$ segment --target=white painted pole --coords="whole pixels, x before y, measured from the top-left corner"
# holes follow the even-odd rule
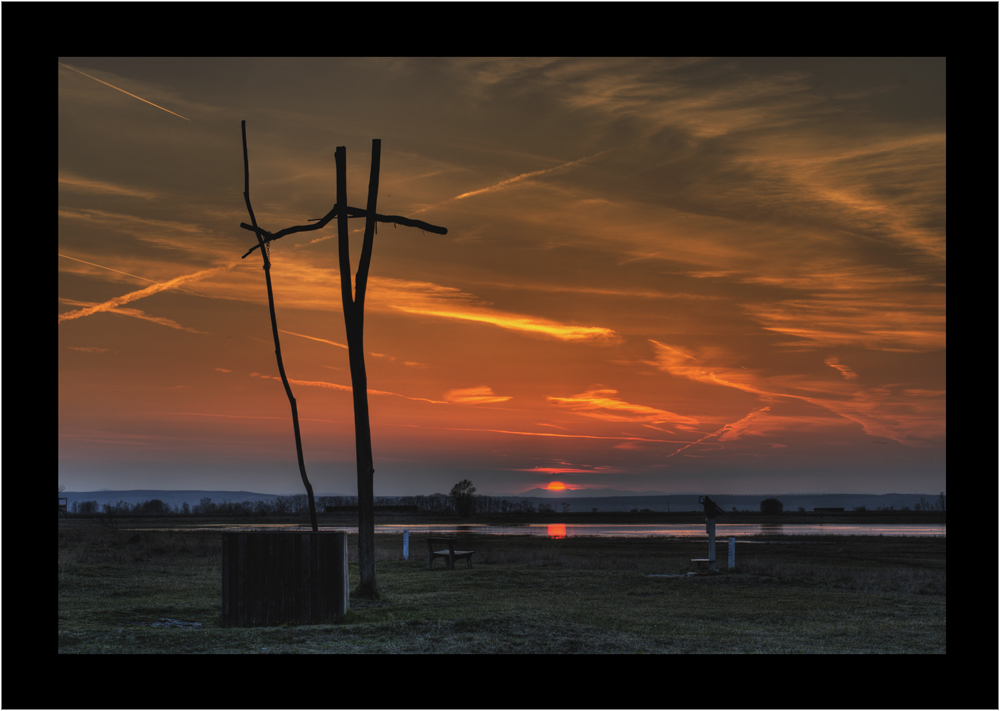
[[[409,534],[408,530],[404,530],[403,533],[404,534],[403,549],[404,560],[408,560],[408,542]]]
[[[709,539],[709,572],[717,572],[716,567],[715,538],[715,518],[707,518],[707,528]]]
[[[729,541],[728,568],[732,572],[735,568],[735,538],[730,536]]]

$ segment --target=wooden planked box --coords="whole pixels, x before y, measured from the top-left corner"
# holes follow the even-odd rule
[[[349,607],[347,533],[342,531],[234,531],[223,533],[222,568],[222,626],[227,627],[273,626],[291,622],[317,622],[342,618]]]

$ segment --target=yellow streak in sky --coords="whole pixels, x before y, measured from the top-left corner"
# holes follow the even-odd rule
[[[130,302],[167,290],[173,289],[184,283],[201,280],[220,272],[229,270],[240,262],[233,262],[226,265],[175,278],[166,282],[155,284],[147,288],[117,297],[98,305],[58,315],[58,323],[105,311],[109,311]]]
[[[648,422],[659,423],[668,422],[698,425],[698,419],[647,406],[634,404],[611,397],[618,391],[610,389],[594,389],[568,398],[546,396],[547,400],[561,406],[567,406],[583,415],[611,421]]]
[[[513,398],[510,396],[497,396],[488,385],[470,388],[449,390],[444,396],[450,402],[461,404],[482,404],[504,402]]]
[[[503,328],[543,334],[567,341],[574,341],[594,339],[612,339],[617,336],[612,329],[600,327],[586,327],[568,326],[553,322],[525,317],[465,311],[451,311],[427,308],[393,305],[395,309],[406,312],[448,318],[486,323]]]
[[[185,120],[190,121],[189,119],[147,100],[133,94],[120,88],[103,81],[72,67],[71,67],[60,62],[60,65],[112,88],[153,106]]]

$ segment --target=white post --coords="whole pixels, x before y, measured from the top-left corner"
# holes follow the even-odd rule
[[[731,572],[735,569],[735,538],[730,536],[729,540],[729,544],[728,567]]]
[[[408,560],[408,542],[409,534],[408,530],[404,530],[403,552],[404,560]]]
[[[707,528],[709,539],[709,572],[717,572],[716,567],[715,540],[715,518],[707,518]]]

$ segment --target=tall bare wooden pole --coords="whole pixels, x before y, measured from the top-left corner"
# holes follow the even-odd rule
[[[351,288],[347,209],[338,212],[338,238],[341,291],[348,347],[353,396],[358,490],[359,532],[359,568],[360,582],[355,594],[362,597],[375,598],[379,596],[374,559],[374,509],[373,476],[374,472],[363,343],[364,303],[374,235],[380,163],[381,139],[373,139],[371,167],[364,238],[355,285],[355,292],[352,299]],[[335,154],[337,181],[337,206],[347,206],[346,163],[346,147],[337,147]]]
[[[245,121],[242,121],[242,130],[245,173],[245,186],[244,197],[253,227],[261,248],[265,275],[275,352],[280,376],[291,408],[298,464],[302,480],[306,489],[312,529],[315,533],[319,531],[313,490],[307,476],[304,462],[296,404],[283,366],[276,317],[270,273],[270,262],[267,248],[262,236],[262,232],[257,225],[249,196],[249,173]]]

